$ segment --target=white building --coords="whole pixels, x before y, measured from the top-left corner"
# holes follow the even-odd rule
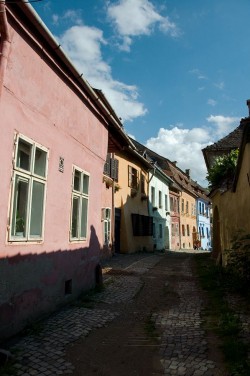
[[[171,227],[170,206],[169,191],[169,187],[173,182],[171,178],[170,178],[155,164],[153,170],[149,174],[149,215],[153,217],[153,228],[154,250],[161,250],[170,249],[171,241]]]

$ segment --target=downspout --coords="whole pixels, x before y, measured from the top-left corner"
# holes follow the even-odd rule
[[[0,52],[0,99],[1,97],[2,90],[3,84],[5,71],[6,69],[7,63],[10,47],[10,34],[9,34],[7,18],[6,13],[6,7],[5,0],[0,1],[0,33],[1,37]]]

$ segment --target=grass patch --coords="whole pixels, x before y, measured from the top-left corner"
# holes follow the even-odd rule
[[[235,292],[235,288],[234,281],[228,273],[221,266],[216,266],[210,254],[195,255],[196,274],[197,273],[201,287],[205,290],[208,300],[204,312],[204,321],[205,329],[213,331],[217,336],[221,343],[220,347],[223,353],[224,357],[230,376],[245,376],[250,375],[250,365],[247,356],[250,349],[250,344],[243,342],[239,335],[242,328],[241,323],[239,319],[230,307],[225,299],[226,293]]]

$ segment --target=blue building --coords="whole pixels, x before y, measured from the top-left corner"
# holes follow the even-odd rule
[[[207,250],[211,250],[211,232],[210,211],[210,203],[207,196],[206,196],[205,192],[201,187],[197,187],[197,192],[196,192],[198,197],[196,202],[197,204],[197,228],[199,233],[200,243],[200,249]]]

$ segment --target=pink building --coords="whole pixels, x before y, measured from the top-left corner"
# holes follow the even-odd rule
[[[122,142],[124,135],[118,118],[111,115],[98,91],[93,90],[71,63],[58,44],[29,4],[20,2],[6,4],[1,0],[0,6],[0,128],[2,145],[0,149],[1,160],[0,199],[0,338],[10,336],[24,327],[27,322],[53,310],[77,296],[82,291],[93,287],[96,282],[96,272],[103,246],[102,200],[106,200],[106,207],[112,201],[112,194],[103,192],[103,170],[109,144],[114,147],[116,138]]]

